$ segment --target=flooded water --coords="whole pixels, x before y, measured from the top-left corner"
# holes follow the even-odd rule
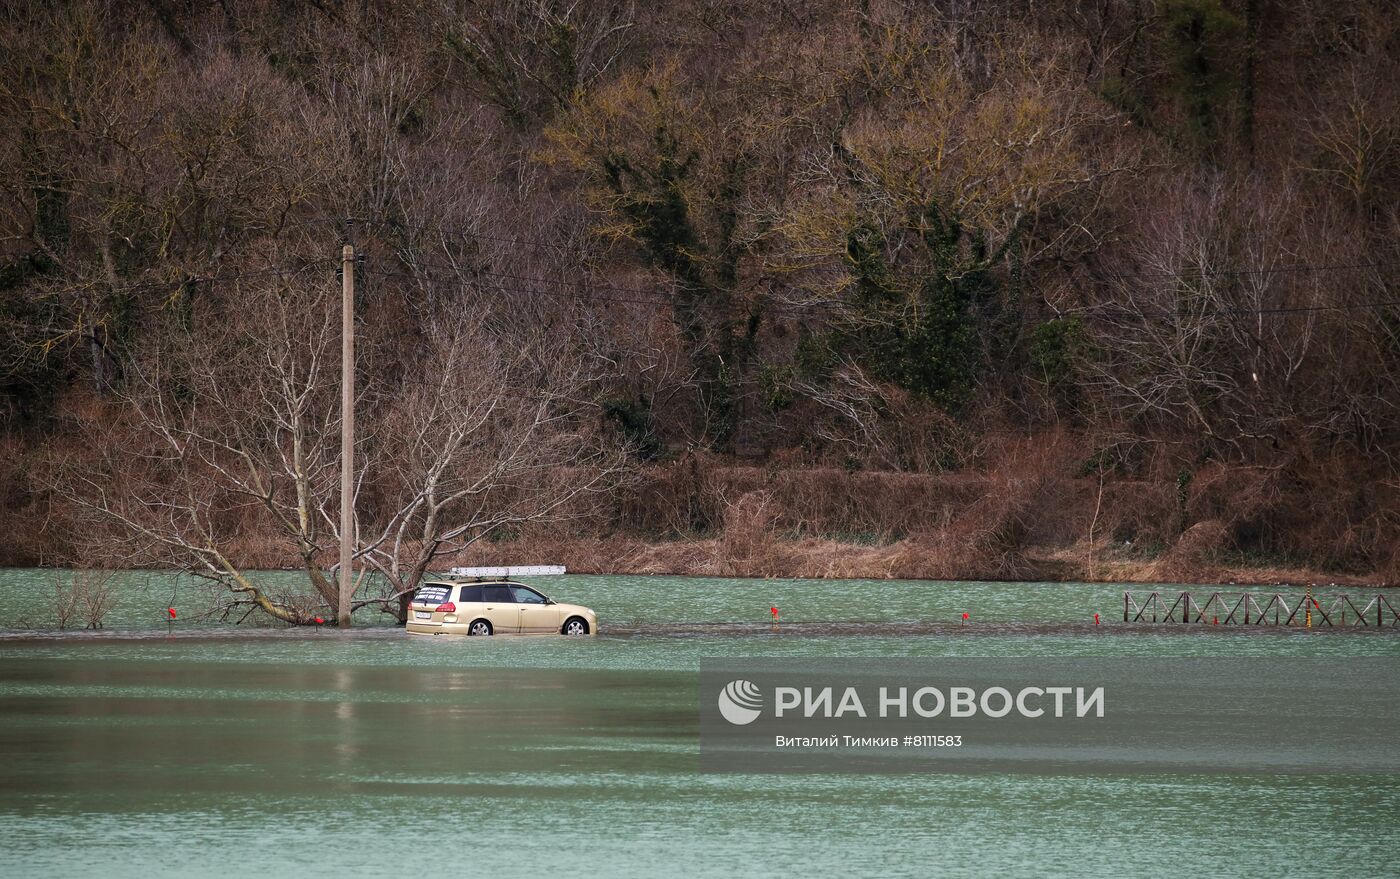
[[[380,626],[347,633],[233,626],[188,620],[205,603],[202,587],[159,575],[128,574],[103,633],[54,632],[47,572],[0,571],[0,875],[272,875],[417,874],[665,876],[835,874],[890,875],[1396,875],[1393,828],[1400,817],[1400,794],[1393,775],[1268,776],[708,775],[697,770],[697,670],[702,657],[1141,656],[1398,656],[1400,634],[1123,625],[1121,587],[1096,585],[724,580],[577,576],[538,581],[547,594],[596,608],[603,630],[598,638],[432,638]],[[165,608],[173,604],[181,616],[167,632]]]

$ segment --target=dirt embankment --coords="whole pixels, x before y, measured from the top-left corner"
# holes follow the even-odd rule
[[[1201,472],[1190,486],[1166,479],[1106,480],[1011,466],[983,473],[921,474],[737,466],[694,457],[653,468],[606,511],[582,511],[571,521],[529,528],[506,539],[479,542],[460,557],[444,559],[443,564],[561,563],[580,573],[755,577],[1149,582],[1270,584],[1311,582],[1385,584],[1397,582],[1393,566],[1366,564],[1364,559],[1326,564],[1329,531],[1346,525],[1334,515],[1322,524],[1300,516],[1272,473],[1219,467]],[[259,567],[292,564],[294,559],[275,543],[248,539],[239,548],[245,562]]]
[[[865,546],[826,540],[781,541],[758,556],[736,557],[727,554],[728,542],[722,538],[650,542],[632,538],[582,538],[502,542],[445,564],[563,563],[574,573],[797,578],[985,580],[1052,582],[1232,583],[1254,585],[1329,583],[1356,585],[1395,585],[1381,574],[1359,574],[1314,567],[1276,564],[1203,564],[1196,568],[1174,567],[1174,573],[1164,573],[1159,562],[1124,553],[1090,552],[1087,547],[1056,548],[1027,548],[1019,555],[1014,571],[999,571],[975,558],[960,564],[941,555],[938,548],[911,539],[884,546]]]
[[[1356,497],[1324,478],[1302,479],[1285,471],[1214,464],[1196,469],[1187,480],[1171,470],[1130,478],[1083,474],[1062,463],[1076,458],[1073,449],[1043,443],[1012,450],[983,471],[932,474],[754,467],[692,457],[654,468],[626,494],[611,532],[599,533],[556,528],[528,530],[512,540],[475,546],[470,559],[498,563],[529,559],[557,560],[580,572],[771,577],[1238,583],[1396,583],[1399,579],[1386,510],[1400,509],[1400,497]]]
[[[1400,500],[1369,487],[1369,497],[1351,496],[1324,482],[1309,483],[1277,470],[1209,465],[1182,479],[1169,472],[1133,478],[1081,473],[1057,464],[1053,449],[1042,443],[1030,454],[1010,454],[983,470],[934,474],[858,471],[818,467],[744,466],[718,457],[692,455],[648,467],[625,489],[557,522],[542,523],[476,543],[469,552],[441,564],[564,563],[574,572],[756,577],[1239,583],[1327,582],[1385,584],[1400,582],[1388,510],[1400,509]],[[0,523],[8,537],[0,546],[0,565],[66,564],[62,512],[13,488]],[[224,548],[231,559],[248,568],[295,567],[299,561],[292,548],[269,534],[247,531],[231,535]]]

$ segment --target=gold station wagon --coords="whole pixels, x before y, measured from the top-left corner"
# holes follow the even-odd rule
[[[597,629],[597,614],[588,607],[556,602],[535,589],[511,578],[522,574],[551,575],[565,572],[561,566],[532,567],[457,568],[447,577],[434,577],[418,589],[411,602],[406,631],[420,634],[462,634],[476,636],[489,636],[497,634],[540,634],[593,635]]]

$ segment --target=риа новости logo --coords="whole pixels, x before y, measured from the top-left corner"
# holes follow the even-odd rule
[[[733,680],[721,690],[718,699],[718,708],[725,720],[734,725],[748,725],[760,716],[763,702],[761,689],[749,680]]]

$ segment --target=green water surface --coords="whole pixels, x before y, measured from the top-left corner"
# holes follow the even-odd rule
[[[603,634],[585,639],[414,637],[381,625],[349,633],[229,626],[189,619],[208,599],[202,587],[162,575],[126,574],[104,633],[53,632],[50,572],[0,571],[0,876],[69,875],[674,875],[1163,876],[1396,875],[1394,829],[1400,817],[1400,790],[1392,774],[1241,776],[1197,773],[1166,776],[888,775],[708,775],[697,771],[697,670],[702,657],[1173,656],[1395,656],[1400,636],[1386,633],[1124,626],[1121,588],[1110,585],[743,580],[570,576],[537,583],[550,595],[596,608]],[[183,613],[168,633],[162,614],[172,602]],[[781,626],[772,629],[769,607],[780,607]]]

